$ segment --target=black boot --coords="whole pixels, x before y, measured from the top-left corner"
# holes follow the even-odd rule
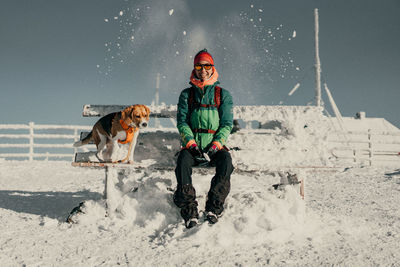
[[[196,195],[195,189],[190,183],[185,185],[178,185],[177,189],[174,194],[174,203],[181,209],[180,213],[185,222],[185,226],[188,228],[191,228],[197,225],[197,220],[199,215],[197,208],[198,204],[196,200],[195,201]]]
[[[218,216],[212,212],[210,211],[209,210],[206,214],[206,219],[210,224],[214,224],[218,222]]]

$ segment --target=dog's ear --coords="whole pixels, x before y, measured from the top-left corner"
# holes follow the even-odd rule
[[[147,117],[148,119],[150,114],[151,113],[150,108],[145,105],[144,106],[146,110],[147,114],[146,118]]]
[[[131,106],[127,107],[127,108],[123,110],[121,117],[124,120],[128,119],[126,118],[131,118],[132,116],[133,110],[133,106]]]
[[[130,111],[129,114],[130,118],[134,119],[132,118],[134,118],[135,105],[133,105],[130,107]]]

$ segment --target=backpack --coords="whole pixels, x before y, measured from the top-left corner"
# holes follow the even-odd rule
[[[195,102],[195,98],[194,96],[195,92],[195,88],[193,87],[190,88],[190,92],[188,100],[188,107],[189,115],[190,117],[192,112],[195,108],[204,107],[217,107],[217,109],[219,109],[221,100],[221,87],[217,86],[215,86],[214,93],[214,103],[216,104],[201,104],[197,102]],[[211,133],[215,135],[216,131],[209,129],[193,129],[192,128],[193,132],[202,133]]]
[[[195,89],[196,88],[192,87],[190,88],[190,92],[189,96],[188,101],[189,114],[193,113],[192,112],[195,108],[204,107],[217,107],[217,109],[219,109],[221,100],[221,87],[217,86],[215,86],[214,95],[214,103],[216,104],[201,104],[197,102],[196,103],[194,99]]]

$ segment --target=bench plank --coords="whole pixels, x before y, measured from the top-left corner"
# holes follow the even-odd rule
[[[99,105],[87,104],[83,106],[83,111],[82,115],[85,117],[101,117],[114,112],[118,112],[130,106],[128,105]],[[176,118],[176,114],[177,110],[176,105],[172,105],[166,106],[149,106],[150,110],[151,110],[150,117],[157,118]]]
[[[233,107],[234,119],[240,119],[244,121],[255,121],[264,122],[276,120],[279,121],[284,121],[287,117],[287,113],[297,114],[299,116],[304,116],[310,113],[318,113],[322,115],[322,107],[310,106],[277,106],[255,105],[237,105]],[[87,117],[101,117],[113,112],[117,112],[129,106],[127,105],[100,105],[84,104],[82,116]],[[149,106],[151,112],[150,117],[157,118],[176,118],[177,110],[177,105],[163,105],[153,106]]]

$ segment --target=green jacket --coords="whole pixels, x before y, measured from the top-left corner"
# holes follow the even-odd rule
[[[179,99],[177,113],[177,127],[181,136],[181,143],[184,148],[189,141],[194,139],[201,150],[205,151],[213,141],[218,141],[222,146],[226,144],[227,139],[233,127],[233,103],[231,94],[225,89],[221,88],[220,99],[220,107],[204,107],[194,108],[191,114],[189,114],[188,100],[190,95],[190,88],[186,88],[181,93]],[[190,84],[195,88],[194,101],[201,104],[212,105],[214,104],[214,94],[215,86],[219,84],[218,80],[212,85],[206,85],[203,90],[191,83]],[[194,133],[191,129],[208,129],[216,131],[216,134],[208,133]]]

